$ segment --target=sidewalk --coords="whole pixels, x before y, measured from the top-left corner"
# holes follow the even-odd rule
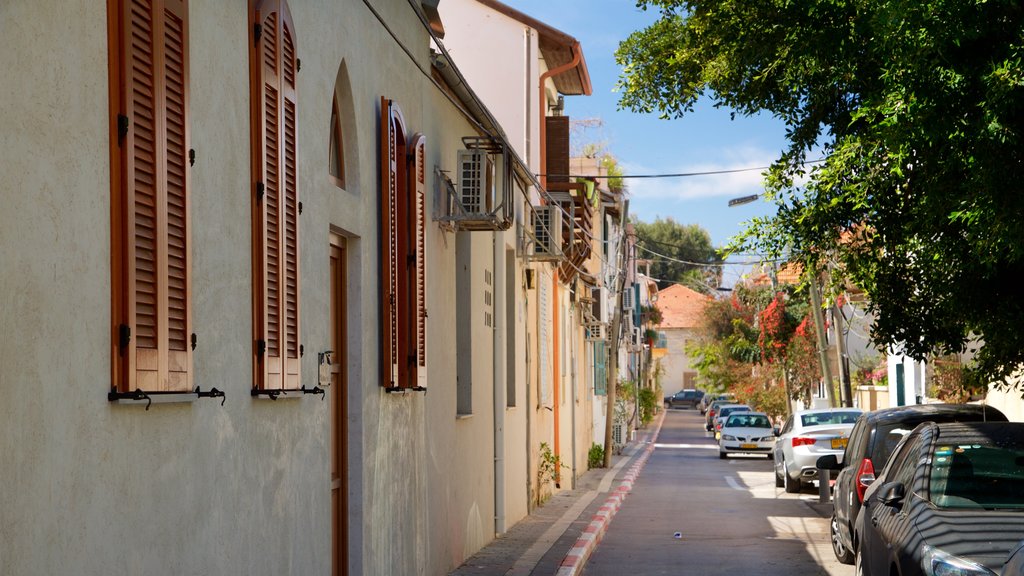
[[[450,576],[573,576],[579,574],[621,502],[631,490],[633,481],[651,452],[665,414],[662,409],[648,428],[638,432],[637,439],[625,447],[622,455],[613,455],[611,469],[590,469],[577,479],[576,489],[560,491],[529,515],[468,559]]]

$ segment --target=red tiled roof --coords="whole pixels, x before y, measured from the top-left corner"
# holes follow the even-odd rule
[[[699,326],[706,306],[712,299],[708,296],[700,293],[680,284],[673,284],[667,288],[659,290],[656,304],[662,314],[661,328],[691,328]]]

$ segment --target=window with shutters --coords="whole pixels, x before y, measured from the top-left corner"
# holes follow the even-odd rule
[[[607,355],[606,342],[602,340],[593,342],[594,370],[594,394],[603,396],[607,394]]]
[[[426,216],[426,140],[420,133],[407,139],[405,122],[399,106],[394,102],[382,96],[380,123],[380,173],[381,179],[380,202],[380,283],[382,385],[388,390],[425,390],[426,366],[425,236]]]
[[[189,207],[188,8],[187,0],[117,0],[110,3],[109,18],[110,47],[112,283],[113,392],[189,392],[192,388],[192,351],[196,343],[191,324]]]
[[[296,85],[298,66],[293,22],[284,0],[258,0],[251,14],[250,45],[252,143],[253,242],[254,390],[291,390],[300,388],[299,369],[302,349],[300,344],[299,219],[301,204],[298,199],[296,133],[297,111]]]

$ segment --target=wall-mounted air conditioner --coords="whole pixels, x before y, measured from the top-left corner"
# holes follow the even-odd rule
[[[450,172],[436,166],[435,171],[439,183],[434,218],[444,230],[471,231],[500,231],[509,229],[514,223],[512,189],[522,185],[514,170],[514,159],[502,142],[488,137],[463,137],[464,149],[457,151],[455,169]]]
[[[623,304],[622,307],[624,311],[631,311],[635,309],[635,295],[634,290],[631,286],[625,288],[623,292],[623,296],[622,300]]]
[[[531,259],[536,260],[554,261],[562,258],[561,242],[562,236],[562,214],[556,205],[534,206],[533,223],[533,247]]]
[[[487,151],[483,149],[459,150],[457,155],[458,169],[458,197],[461,205],[462,215],[465,219],[484,219],[492,217],[492,213],[496,205],[496,193],[494,171],[494,163]]]
[[[593,323],[585,325],[586,339],[589,342],[601,341],[608,340],[608,325],[604,323]]]

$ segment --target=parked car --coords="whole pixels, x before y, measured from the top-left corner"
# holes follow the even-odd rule
[[[714,421],[720,406],[728,404],[736,404],[735,399],[729,398],[730,399],[713,400],[705,413],[705,431],[714,431]]]
[[[875,471],[881,469],[900,439],[923,422],[965,422],[986,421],[1007,422],[1006,416],[995,408],[985,406],[964,404],[929,404],[887,408],[869,412],[860,417],[850,434],[849,444],[841,458],[834,455],[826,455],[818,460],[817,467],[838,471],[833,491],[833,515],[831,521],[831,537],[834,553],[840,562],[852,564],[854,560],[853,547],[853,528],[859,513],[866,489],[875,478]]]
[[[684,389],[670,396],[665,397],[665,406],[671,408],[695,408],[704,395],[704,391],[693,389]]]
[[[787,493],[798,493],[804,484],[818,478],[817,459],[826,454],[841,455],[846,447],[849,435],[857,419],[864,411],[854,408],[829,408],[797,411],[788,418],[781,428],[774,447],[775,471],[776,487],[783,487]]]
[[[723,394],[705,393],[697,407],[702,415],[705,415],[711,404],[716,400],[721,400],[726,402],[724,403],[735,403],[735,395],[728,393]]]
[[[716,439],[719,437],[721,429],[725,419],[731,414],[737,412],[743,412],[750,411],[750,406],[743,404],[724,404],[719,406],[718,414],[715,418],[714,428]]]
[[[772,450],[775,438],[771,422],[767,414],[760,412],[739,411],[728,415],[722,426],[719,443],[719,457],[724,460],[731,453],[758,453],[767,455],[770,460],[772,456]]]
[[[941,423],[928,422],[918,426],[900,442],[877,479],[867,490],[855,530],[857,573],[868,576],[953,574],[960,575],[992,575],[1001,573],[1009,552],[1024,535],[1024,423],[989,422]]]

